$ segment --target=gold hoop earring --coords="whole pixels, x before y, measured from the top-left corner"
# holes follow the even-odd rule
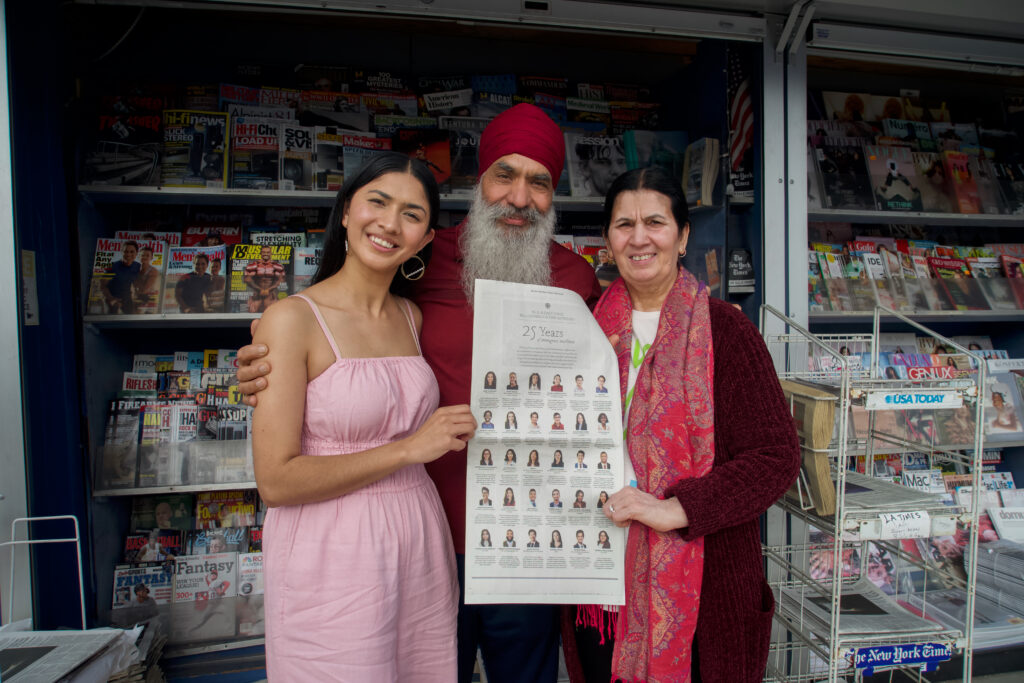
[[[414,254],[405,262],[401,265],[399,271],[406,280],[412,281],[416,281],[422,278],[425,272],[426,265],[423,259],[418,254]],[[420,263],[411,273],[406,272],[406,265],[414,259]]]
[[[684,247],[684,250],[679,254],[680,258],[682,258],[686,256],[687,251]]]

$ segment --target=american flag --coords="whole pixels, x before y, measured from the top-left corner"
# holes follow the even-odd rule
[[[730,138],[729,151],[732,171],[738,171],[745,154],[752,146],[753,137],[754,115],[750,91],[750,81],[739,53],[734,49],[728,49],[728,89]]]

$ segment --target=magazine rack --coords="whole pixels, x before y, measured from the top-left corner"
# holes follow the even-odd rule
[[[954,538],[967,539],[962,555],[976,556],[983,426],[982,417],[986,364],[979,356],[897,312],[876,306],[872,335],[815,335],[768,305],[761,309],[761,330],[784,330],[764,337],[785,386],[809,386],[835,401],[834,431],[826,446],[810,443],[811,417],[788,390],[804,449],[800,480],[777,505],[785,520],[785,544],[764,546],[769,579],[776,596],[776,622],[766,681],[861,680],[864,675],[890,670],[928,670],[957,653],[963,654],[963,681],[970,680],[975,608],[975,572],[964,573],[961,563],[954,562]],[[939,380],[880,379],[878,345],[881,316],[891,317],[969,357],[977,372],[971,376]],[[943,503],[938,494],[891,483],[871,476],[877,452],[913,452],[929,466],[951,463],[971,473],[971,494],[952,506]],[[974,419],[973,437],[968,443],[942,444],[931,433],[928,439],[892,434],[882,418],[886,412],[905,417],[920,405],[933,410],[955,410]],[[870,350],[870,363],[863,367],[858,356],[843,355],[838,349],[860,343]],[[814,459],[827,457],[825,469],[833,488],[815,484]],[[950,586],[955,588],[960,613],[949,616]],[[859,455],[867,464],[864,475],[850,470]],[[852,423],[854,409],[867,412],[859,428]]]

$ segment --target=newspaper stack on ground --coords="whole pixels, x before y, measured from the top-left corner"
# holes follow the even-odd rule
[[[863,579],[843,587],[840,601],[839,633],[846,635],[876,635],[889,633],[916,632],[926,633],[942,630],[940,625],[915,615],[902,607],[867,579]],[[782,588],[781,607],[792,619],[803,622],[821,637],[828,637],[831,618],[831,596],[825,596],[807,588]]]
[[[163,654],[163,649],[167,641],[167,637],[161,618],[155,618],[142,625],[143,629],[142,633],[135,644],[139,654],[139,661],[134,662],[128,667],[110,676],[107,683],[161,683],[165,680],[164,675],[158,663]]]
[[[90,681],[105,681],[113,671],[124,669],[138,657],[134,644],[136,633],[117,629],[95,629],[84,631],[73,630],[61,631],[17,631],[0,633],[0,661],[3,665],[3,683],[29,683],[39,681],[83,680]]]
[[[466,603],[624,604],[624,560],[625,532],[604,515],[604,500],[625,484],[618,364],[612,348],[584,302],[576,293],[558,288],[477,280],[475,286],[471,406],[480,425],[467,447],[466,564]]]

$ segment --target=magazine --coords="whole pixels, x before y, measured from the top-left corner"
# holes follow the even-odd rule
[[[292,262],[292,247],[285,245],[267,245],[235,244],[231,252],[231,271],[229,285],[228,312],[238,312],[261,313],[277,300],[287,297],[290,291],[290,278]]]
[[[604,197],[613,180],[626,170],[626,161],[621,137],[610,137],[587,135],[576,133],[565,133],[566,161],[568,167],[572,197]]]
[[[204,313],[223,312],[224,308],[227,281],[223,273],[223,267],[227,260],[227,249],[225,245],[209,247],[173,247],[170,251],[164,287],[162,313]]]
[[[237,573],[237,553],[226,552],[194,556],[183,556],[175,558],[175,577],[173,602],[186,602],[218,599],[228,597],[234,597],[237,593],[236,577]]]
[[[192,494],[164,494],[162,495],[138,496],[133,497],[131,524],[131,529],[142,529],[163,528],[185,530],[193,529],[193,516],[194,504]]]
[[[163,111],[163,157],[161,161],[161,184],[190,187],[224,187],[227,176],[228,148],[229,134],[227,113],[168,109]]]
[[[314,172],[313,168],[315,128],[297,125],[290,122],[280,122],[279,127],[279,164],[278,187],[283,190],[308,191],[314,189]]]
[[[148,590],[148,597],[157,605],[169,604],[172,598],[174,574],[164,564],[151,564],[143,566],[119,565],[114,568],[113,599],[112,609],[118,610],[132,607],[140,602],[140,585]]]
[[[258,496],[255,490],[240,490],[236,491],[224,491],[202,492],[196,494],[196,529],[211,529],[229,527],[248,527],[256,524],[256,515],[258,500]]]
[[[263,565],[263,552],[254,552],[250,553],[238,553],[238,592],[239,596],[260,595],[264,594]]]
[[[155,314],[159,308],[159,292],[162,285],[165,250],[165,243],[158,241],[141,242],[130,240],[102,238],[97,240],[86,309],[88,314]]]
[[[232,117],[231,122],[232,131],[231,144],[231,177],[230,186],[234,188],[270,190],[278,188],[279,145],[279,121],[246,117]]]

